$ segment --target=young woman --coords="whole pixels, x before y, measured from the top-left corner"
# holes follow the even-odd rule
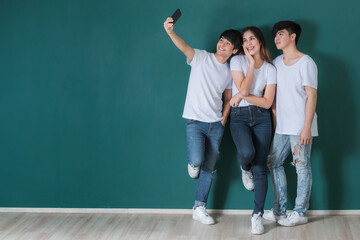
[[[231,60],[230,66],[233,79],[233,83],[232,92],[233,96],[230,102],[232,109],[231,108],[230,128],[234,143],[235,143],[242,172],[242,178],[245,188],[249,190],[254,190],[254,208],[251,221],[252,227],[251,232],[254,234],[261,234],[265,231],[262,222],[262,217],[264,210],[264,205],[268,186],[266,169],[267,163],[267,156],[269,152],[272,136],[272,128],[271,115],[269,109],[272,105],[275,94],[276,86],[276,68],[272,65],[270,55],[266,45],[264,37],[260,29],[256,27],[246,27],[243,31],[243,49],[244,55],[234,56]]]

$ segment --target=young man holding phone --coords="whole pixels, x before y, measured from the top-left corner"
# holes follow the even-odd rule
[[[317,67],[312,58],[298,50],[296,46],[301,33],[301,27],[297,23],[290,21],[280,21],[274,25],[272,32],[277,49],[282,50],[283,54],[277,57],[273,62],[277,69],[277,79],[276,102],[273,107],[274,124],[276,121],[276,129],[275,134],[268,159],[268,167],[272,176],[273,187],[274,191],[274,202],[273,209],[264,213],[263,218],[273,221],[277,221],[280,225],[287,226],[293,226],[308,223],[306,213],[308,209],[312,182],[312,177],[310,157],[312,142],[312,137],[318,136],[317,121],[317,117],[315,112],[317,99]],[[291,150],[293,157],[292,164],[296,167],[297,179],[297,193],[294,211],[286,217],[287,193],[287,184],[283,164]]]
[[[214,220],[206,211],[207,198],[211,187],[220,145],[224,129],[230,110],[230,106],[229,102],[232,96],[232,79],[229,65],[227,62],[230,57],[238,52],[241,47],[242,41],[241,32],[234,30],[228,30],[222,33],[218,42],[215,53],[210,53],[204,50],[194,49],[190,46],[174,32],[174,19],[170,17],[164,23],[165,30],[175,45],[187,57],[187,62],[191,68],[183,116],[186,120],[188,163],[188,172],[191,178],[195,178],[199,177],[196,193],[196,199],[193,208],[193,219],[199,221],[204,224],[215,224]],[[224,103],[221,99],[224,93]]]

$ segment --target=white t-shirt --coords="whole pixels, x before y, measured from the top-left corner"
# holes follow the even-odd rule
[[[264,61],[263,65],[258,69],[254,69],[254,73],[251,87],[250,88],[249,94],[263,98],[266,85],[275,84],[277,83],[276,76],[276,68],[271,64],[265,61]],[[240,71],[246,76],[249,66],[249,61],[245,55],[237,55],[232,58],[230,63],[230,67],[231,71]],[[242,107],[252,105],[254,105],[243,99],[239,103],[238,107]],[[232,88],[232,95],[234,96],[239,92],[234,82],[233,81]]]
[[[277,69],[277,83],[276,106],[276,119],[277,117],[276,133],[288,135],[300,135],[301,132],[304,126],[305,118],[305,106],[307,98],[305,86],[309,86],[317,90],[317,79],[318,71],[315,63],[309,55],[305,55],[299,59],[296,63],[290,66],[285,65],[283,61],[283,55],[279,55],[273,62]],[[311,128],[311,136],[318,136],[317,119],[317,115],[315,113]]]
[[[195,49],[195,53],[191,62],[187,58],[187,62],[191,67],[191,71],[189,80],[187,93],[183,115],[183,118],[196,120],[204,122],[217,122],[222,120],[222,110],[223,106],[222,95],[225,89],[231,89],[232,79],[228,63],[222,64],[216,60],[214,53],[209,53],[203,50]]]

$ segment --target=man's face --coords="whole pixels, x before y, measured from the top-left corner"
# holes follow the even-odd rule
[[[225,38],[223,37],[221,37],[218,42],[217,45],[217,54],[218,54],[224,57],[230,57],[231,55],[236,53],[237,51],[238,50],[234,49],[234,45]]]
[[[290,35],[288,31],[285,29],[281,30],[279,30],[276,35],[274,39],[275,44],[277,48],[277,49],[282,50],[286,48],[288,46],[293,43],[295,43],[295,40],[296,34],[294,33]]]

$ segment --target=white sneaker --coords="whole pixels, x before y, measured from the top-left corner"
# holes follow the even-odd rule
[[[276,222],[280,220],[281,219],[285,219],[286,217],[286,215],[279,216],[274,214],[273,210],[266,210],[268,211],[264,211],[263,218],[270,221]]]
[[[262,219],[260,211],[258,214],[254,214],[251,219],[251,233],[254,234],[263,234],[264,232],[264,227],[262,223]]]
[[[240,166],[242,173],[242,180],[244,185],[247,190],[252,191],[254,188],[254,181],[253,176],[250,169],[250,171],[247,171],[243,170]]]
[[[204,224],[214,224],[215,222],[213,218],[209,215],[208,214],[205,207],[204,206],[199,206],[194,209],[193,207],[193,214],[192,218],[197,221],[199,221]]]
[[[301,224],[304,224],[308,222],[308,221],[307,217],[304,217],[300,216],[298,212],[295,211],[291,213],[286,217],[288,218],[281,219],[277,222],[281,225],[284,226],[293,226]]]
[[[190,177],[193,178],[197,178],[199,176],[200,168],[201,167],[195,167],[189,164],[188,165],[188,172]]]

